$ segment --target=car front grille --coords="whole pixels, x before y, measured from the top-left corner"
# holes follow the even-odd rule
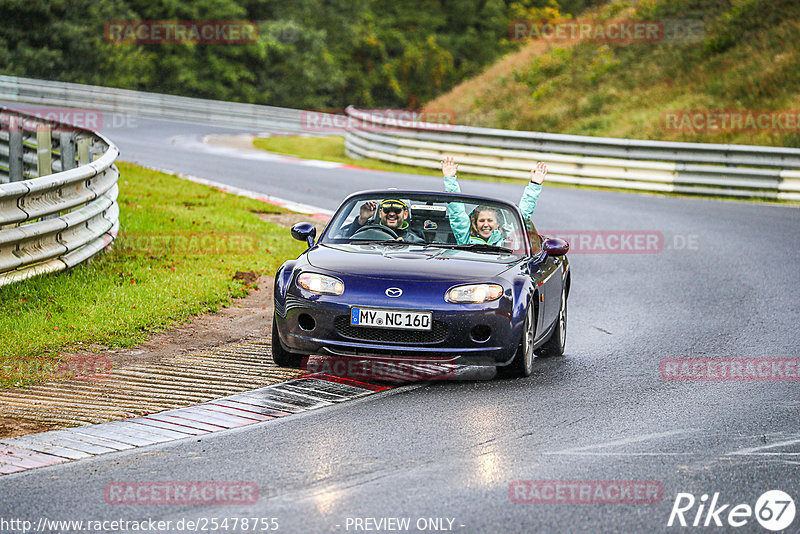
[[[335,317],[334,324],[337,331],[341,336],[352,339],[367,341],[413,344],[432,344],[444,341],[448,333],[448,325],[439,321],[433,321],[432,330],[428,331],[405,330],[357,326],[350,325],[350,317],[345,314]]]

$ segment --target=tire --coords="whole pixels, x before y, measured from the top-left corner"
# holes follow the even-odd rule
[[[272,346],[272,359],[275,364],[281,367],[300,368],[302,364],[302,361],[307,355],[290,352],[284,349],[281,343],[277,329],[276,318],[273,317],[271,342]]]
[[[555,357],[562,356],[565,350],[567,319],[567,297],[565,288],[562,288],[561,301],[559,312],[556,325],[549,339],[537,351],[537,356],[548,357]]]
[[[497,369],[498,376],[502,378],[521,378],[529,376],[532,372],[533,362],[533,344],[535,336],[535,330],[536,320],[533,303],[531,300],[526,312],[526,317],[520,342],[512,362],[506,366],[498,366]]]

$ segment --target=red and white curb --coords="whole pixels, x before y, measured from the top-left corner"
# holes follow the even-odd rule
[[[352,360],[355,365],[339,370],[339,359],[331,363],[324,359],[315,363],[314,371],[296,379],[190,406],[123,420],[51,431],[0,440],[0,476],[114,452],[208,434],[269,421],[402,387],[407,390],[425,386],[432,380],[442,379],[471,380],[480,377],[469,371],[469,367],[440,362],[424,362],[408,363],[401,367],[388,367],[380,371],[380,379],[358,374],[360,368],[370,371],[370,365],[358,366],[369,362]],[[345,376],[338,371],[351,373]]]
[[[314,374],[275,385],[222,398],[201,404],[124,420],[28,435],[0,440],[0,476],[36,468],[92,457],[97,455],[202,435],[263,422],[329,406],[397,387],[388,385],[361,381],[321,374]]]
[[[321,160],[310,159],[278,154],[253,147],[230,146],[212,141],[213,139],[227,136],[218,134],[211,134],[198,139],[196,135],[178,135],[171,138],[171,144],[187,150],[209,154],[240,159],[284,163],[311,167],[331,169],[346,169],[375,172],[392,172],[368,168],[350,164]],[[252,138],[263,137],[270,137],[269,133],[253,134]],[[235,137],[241,134],[235,134],[228,137]]]

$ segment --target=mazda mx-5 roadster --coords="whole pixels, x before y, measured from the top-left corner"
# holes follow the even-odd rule
[[[272,331],[272,359],[278,366],[297,367],[311,354],[366,359],[432,361],[464,365],[496,366],[501,377],[525,377],[532,371],[534,353],[541,356],[560,356],[564,353],[571,274],[566,254],[570,245],[562,239],[543,239],[512,203],[466,194],[391,190],[357,192],[344,200],[317,240],[313,223],[297,223],[290,232],[309,247],[297,259],[285,262],[276,273],[274,288],[274,315]]]

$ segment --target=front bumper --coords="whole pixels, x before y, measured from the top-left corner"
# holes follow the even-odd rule
[[[283,303],[276,302],[276,325],[282,342],[287,350],[297,353],[420,361],[427,360],[467,365],[504,365],[513,358],[521,333],[521,326],[516,326],[512,314],[512,298],[509,294],[496,301],[482,304],[453,304],[443,301],[434,307],[428,302],[409,301],[401,304],[396,300],[369,298],[349,298],[347,303],[341,302],[342,298],[310,294],[295,287],[290,290]],[[350,316],[353,305],[415,311],[432,311],[433,327],[431,331],[416,331],[350,326]]]

